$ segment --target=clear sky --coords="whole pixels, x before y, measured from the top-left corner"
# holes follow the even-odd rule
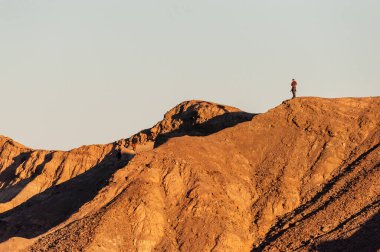
[[[298,96],[344,97],[349,96],[380,96],[380,0],[374,0],[159,0],[0,0],[0,133],[33,148],[56,149],[68,149],[86,144],[111,142],[131,135],[142,129],[150,127],[162,118],[166,111],[184,100],[197,99],[212,101],[234,106],[250,112],[264,112],[290,97],[290,78],[298,79]]]

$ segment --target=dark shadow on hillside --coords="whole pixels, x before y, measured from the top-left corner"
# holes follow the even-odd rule
[[[324,196],[328,194],[331,189],[340,181],[354,171],[357,166],[369,155],[375,151],[376,149],[380,147],[380,142],[360,155],[353,161],[344,168],[343,172],[333,178],[327,183],[324,186],[321,191],[317,193],[314,197],[304,204],[298,207],[291,212],[286,214],[282,217],[280,217],[276,223],[270,229],[267,233],[263,241],[256,247],[251,250],[253,252],[259,252],[264,250],[268,245],[276,240],[290,228],[295,224],[290,225],[286,228],[282,228],[286,225],[285,224],[289,223],[300,214],[306,210],[312,208],[312,206]],[[306,214],[297,221],[300,222],[307,219],[312,217],[319,211],[323,209],[333,201],[340,196],[346,191],[342,188],[333,198],[329,198],[322,203],[319,207]],[[377,165],[373,168],[376,169]]]
[[[53,186],[41,193],[36,195],[17,207],[4,213],[0,214],[0,243],[14,237],[33,238],[46,232],[50,229],[66,220],[74,213],[78,211],[80,207],[94,198],[103,187],[107,185],[109,179],[115,171],[123,167],[128,163],[132,156],[121,157],[118,151],[113,148],[101,162],[92,168],[70,180],[58,185]]]
[[[201,124],[193,124],[196,120],[195,116],[197,116],[196,111],[193,111],[193,113],[188,113],[186,116],[191,118],[183,118],[182,114],[179,116],[182,118],[177,118],[173,117],[173,119],[182,119],[183,123],[180,128],[174,131],[159,135],[156,139],[154,146],[155,148],[163,144],[171,138],[185,136],[185,135],[192,136],[205,136],[213,134],[226,128],[232,127],[243,122],[250,121],[257,114],[253,114],[245,112],[226,112],[225,114],[217,116]]]
[[[15,197],[16,197],[18,193],[22,191],[27,184],[34,180],[37,176],[41,174],[44,167],[47,163],[51,161],[52,157],[52,153],[48,153],[45,157],[43,162],[39,165],[37,166],[35,171],[31,177],[24,179],[20,181],[14,185],[8,187],[0,191],[1,193],[0,199],[0,203],[5,203],[11,200]],[[30,153],[24,153],[24,157],[20,159],[18,163],[16,161],[12,164],[15,168],[10,168],[10,171],[8,172],[13,174],[4,175],[4,177],[11,175],[11,176],[15,177],[16,175],[16,168],[20,165],[30,157]],[[22,153],[20,156],[23,155]],[[2,181],[1,178],[0,181]]]
[[[346,239],[342,239],[325,242],[317,246],[317,251],[328,252],[344,251],[347,252],[358,252],[362,251],[369,252],[374,252],[380,250],[380,212],[378,212],[369,220],[356,232],[350,237]]]
[[[17,156],[13,158],[13,162],[0,173],[0,182],[3,183],[3,187],[5,187],[9,185],[10,181],[11,181],[15,178],[16,174],[16,171],[19,166],[28,159],[30,158],[32,151],[28,151],[20,154]]]

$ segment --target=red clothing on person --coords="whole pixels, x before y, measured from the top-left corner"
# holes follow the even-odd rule
[[[297,84],[297,83],[294,79],[291,84],[292,88],[296,88]]]

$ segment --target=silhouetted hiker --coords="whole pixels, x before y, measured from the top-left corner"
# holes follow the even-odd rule
[[[296,96],[296,89],[297,83],[295,79],[292,79],[291,88],[292,86],[291,91],[293,95],[292,99],[294,99]]]

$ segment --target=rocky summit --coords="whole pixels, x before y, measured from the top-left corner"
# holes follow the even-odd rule
[[[380,249],[380,97],[330,99],[307,97],[289,100],[263,114],[251,114],[232,107],[204,101],[189,101],[181,103],[166,113],[164,119],[151,128],[110,144],[85,146],[68,151],[35,150],[24,146],[7,137],[0,136],[0,251],[376,251]]]

